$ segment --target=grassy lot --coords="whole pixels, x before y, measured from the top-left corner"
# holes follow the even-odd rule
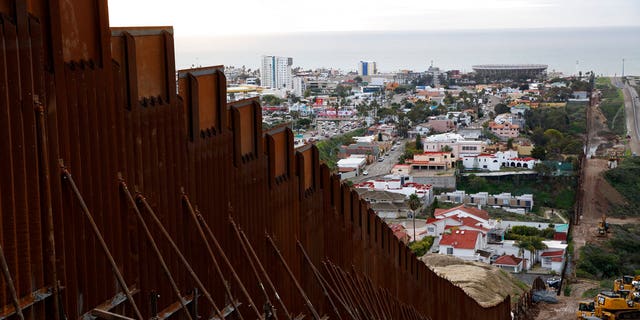
[[[609,129],[616,134],[623,135],[626,133],[626,129],[624,107],[624,97],[622,91],[611,84],[609,78],[598,78],[596,81],[596,88],[602,92],[602,99],[600,104],[600,108],[605,117],[606,117]]]

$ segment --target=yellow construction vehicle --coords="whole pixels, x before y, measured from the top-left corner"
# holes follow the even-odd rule
[[[597,229],[598,231],[598,236],[601,237],[606,237],[608,232],[609,232],[609,225],[606,221],[606,216],[607,215],[603,214],[600,221],[599,221]]]
[[[620,279],[616,279],[614,282],[614,286],[613,291],[621,291],[636,292],[640,291],[640,275],[635,276],[625,275]]]
[[[577,319],[582,320],[594,320],[598,319],[603,320],[640,320],[640,302],[633,299],[627,299],[627,296],[623,296],[612,291],[603,291],[596,296],[593,302],[582,302],[579,304],[579,308],[576,314]]]

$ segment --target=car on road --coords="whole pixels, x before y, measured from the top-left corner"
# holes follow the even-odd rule
[[[379,162],[383,162],[384,161],[384,157],[380,157],[380,159],[379,157],[377,161]]]
[[[559,287],[561,282],[561,278],[557,277],[553,277],[546,280],[547,285],[551,288],[559,289],[557,288]]]
[[[368,171],[366,170],[365,170],[361,173],[364,175],[368,175]]]

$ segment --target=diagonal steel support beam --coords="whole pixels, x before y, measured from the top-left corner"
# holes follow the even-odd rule
[[[179,299],[179,303],[188,320],[193,320],[189,312],[186,307],[186,302],[182,299],[182,295],[179,288],[172,275],[155,241],[153,236],[144,219],[140,211],[136,205],[135,201],[121,175],[119,172],[118,177],[120,184],[120,188],[129,203],[129,205],[133,210],[152,248],[174,292]]]
[[[243,241],[247,246],[251,255],[256,262],[257,265],[260,269],[275,296],[276,300],[278,300],[280,305],[287,316],[288,320],[293,320],[291,315],[279,294],[268,273],[265,269],[262,263],[258,257],[249,240],[244,231],[240,228],[236,226]]]
[[[277,313],[273,309],[273,305],[270,299],[265,287],[263,283],[260,275],[253,260],[250,255],[246,244],[241,236],[239,228],[235,223],[232,217],[229,216],[230,223],[234,229],[234,233],[240,243],[244,253],[258,283],[258,287],[259,287],[264,297],[266,302],[265,309],[265,318],[270,318],[271,316],[276,320],[278,320]]]
[[[14,306],[14,313],[16,313],[21,320],[24,320],[24,317],[13,281],[4,252],[0,245],[0,265],[2,269],[4,279],[7,286],[11,295],[12,302]]]
[[[92,315],[101,319],[110,320],[135,320],[135,319],[120,315],[112,312],[99,309],[95,309],[91,311]]]
[[[70,172],[65,167],[62,160],[59,160],[62,173],[62,178],[67,181],[80,205],[83,213],[89,222],[94,233],[99,242],[101,247],[111,266],[113,272],[116,277],[119,284],[124,291],[138,319],[143,320],[142,316],[120,271],[102,235],[93,218],[91,213],[86,204]]]
[[[272,238],[266,233],[266,237],[273,248],[290,277],[294,283],[300,294],[304,300],[307,307],[312,314],[315,320],[319,320],[321,318],[317,312],[308,297],[299,283],[295,277],[295,276],[289,267],[286,261],[282,255],[279,249]]]
[[[227,317],[233,313],[237,309],[233,306],[240,306],[243,304],[236,300],[234,301],[233,301],[223,308],[222,313],[224,318],[223,319]],[[211,320],[220,320],[220,318],[213,316],[212,316],[208,319]]]
[[[194,296],[190,295],[185,297],[179,297],[179,301],[173,303],[163,310],[158,313],[157,320],[162,320],[169,319],[170,317],[181,309],[188,313],[186,306],[193,302]]]
[[[45,287],[37,290],[28,295],[21,298],[17,299],[17,304],[18,308],[16,308],[16,303],[14,302],[13,308],[9,307],[4,307],[0,309],[4,311],[0,313],[0,320],[7,319],[16,314],[16,310],[24,310],[29,308],[35,304],[53,296],[52,295],[53,288],[49,287]],[[59,288],[58,291],[62,289],[63,288]]]
[[[153,210],[147,201],[145,197],[138,193],[137,200],[141,206],[142,205],[152,218],[154,222],[158,227],[165,238],[178,256],[180,260],[192,278],[196,283],[198,287],[203,293],[207,299],[212,305],[214,308],[215,312],[220,318],[224,318],[209,292],[204,285],[180,250],[179,248]]]
[[[337,308],[333,300],[329,294],[326,287],[323,282],[319,274],[317,269],[311,260],[306,251],[300,242],[301,241],[297,241],[297,245],[302,252],[305,260],[312,270],[312,272],[320,285],[325,296],[329,301],[332,307],[332,308],[338,319],[342,319],[340,313]]]
[[[118,292],[116,295],[97,306],[91,311],[86,313],[78,319],[85,320],[96,320],[96,315],[92,312],[96,310],[103,311],[110,311],[127,300],[127,295],[123,292]],[[135,295],[140,292],[140,291],[135,284],[130,287],[131,295]]]

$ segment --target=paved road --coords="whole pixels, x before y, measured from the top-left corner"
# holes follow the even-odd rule
[[[631,151],[640,154],[640,98],[634,87],[628,84],[623,84],[619,78],[615,78],[613,81],[616,86],[623,89],[625,105],[627,128],[628,133],[631,137],[629,144]]]
[[[349,179],[355,183],[357,183],[373,179],[389,174],[394,165],[397,164],[399,156],[404,153],[405,145],[406,140],[400,140],[398,144],[396,144],[396,150],[389,152],[389,156],[384,156],[384,161],[380,162],[375,162],[367,166],[364,170],[368,171],[368,175],[362,175]]]

